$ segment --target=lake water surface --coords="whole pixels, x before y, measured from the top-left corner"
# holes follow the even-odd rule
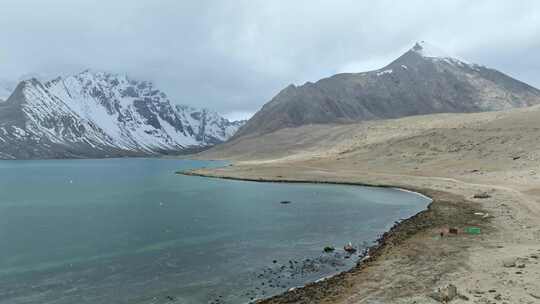
[[[0,161],[0,304],[35,303],[93,303],[241,303],[279,293],[288,289],[351,268],[359,255],[346,256],[341,248],[349,241],[360,247],[369,245],[398,220],[409,217],[425,208],[430,201],[426,198],[399,190],[339,185],[261,183],[224,180],[176,175],[175,170],[221,165],[215,162],[149,159]],[[337,250],[333,253],[323,253],[322,248],[333,244]],[[286,199],[291,204],[279,204]]]

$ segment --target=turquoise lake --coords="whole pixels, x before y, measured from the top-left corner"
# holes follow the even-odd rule
[[[338,185],[265,183],[224,180],[178,175],[174,172],[185,169],[223,165],[217,162],[159,159],[108,159],[92,160],[0,161],[0,304],[37,303],[41,304],[106,303],[246,303],[253,299],[274,295],[289,289],[351,268],[358,261],[358,254],[348,255],[341,248],[350,241],[361,249],[373,244],[377,237],[401,219],[407,218],[426,208],[430,201],[422,196],[393,189]],[[335,246],[336,252],[323,254],[323,248],[330,245]]]

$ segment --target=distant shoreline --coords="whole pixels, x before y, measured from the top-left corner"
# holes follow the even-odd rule
[[[344,181],[336,182],[332,181],[314,180],[292,179],[279,178],[275,179],[267,178],[251,178],[235,177],[223,175],[216,175],[194,172],[194,170],[189,170],[185,171],[180,171],[174,172],[179,175],[192,176],[212,178],[229,180],[246,181],[254,182],[271,183],[280,183],[303,184],[319,184],[340,185],[357,186],[382,188],[395,189],[401,191],[412,193],[433,200],[431,197],[420,192],[416,189],[411,187],[411,188],[386,184],[377,184],[369,183],[349,182]]]

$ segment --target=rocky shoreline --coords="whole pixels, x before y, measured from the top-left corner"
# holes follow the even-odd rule
[[[366,272],[376,264],[386,259],[391,255],[410,238],[427,233],[438,235],[433,230],[443,230],[448,227],[454,227],[461,229],[467,226],[479,227],[486,232],[490,231],[489,221],[482,220],[473,214],[484,212],[479,203],[467,200],[461,196],[443,191],[424,188],[398,186],[387,184],[339,181],[313,180],[278,178],[255,178],[221,175],[214,172],[200,172],[196,170],[176,172],[185,175],[258,182],[297,183],[314,183],[335,184],[393,188],[397,188],[429,197],[433,200],[426,209],[409,218],[396,223],[389,231],[384,233],[376,242],[377,244],[369,248],[366,255],[352,269],[340,273],[297,288],[292,288],[283,294],[256,301],[256,303],[267,304],[302,303],[329,303],[329,299],[339,298],[345,289],[352,287],[351,278],[359,276]],[[421,292],[430,293],[430,289],[423,288]]]

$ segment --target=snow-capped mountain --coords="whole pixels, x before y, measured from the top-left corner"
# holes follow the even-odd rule
[[[233,135],[244,122],[231,122],[212,111],[174,104],[168,98],[166,94],[153,86],[151,82],[133,80],[126,76],[86,70],[82,73],[64,78],[60,77],[44,83],[36,79],[27,80],[20,83],[9,98],[0,105],[0,158],[18,159],[26,158],[102,157],[148,155],[167,153],[177,153],[204,148],[224,141]]]
[[[496,70],[470,63],[452,56],[424,42],[418,42],[404,54],[383,68],[374,71],[338,74],[313,83],[309,82],[300,86],[290,85],[279,93],[258,112],[236,133],[235,137],[268,133],[284,128],[312,124],[351,122],[367,120],[396,118],[405,116],[436,113],[493,111],[540,104],[540,90],[508,76]]]

